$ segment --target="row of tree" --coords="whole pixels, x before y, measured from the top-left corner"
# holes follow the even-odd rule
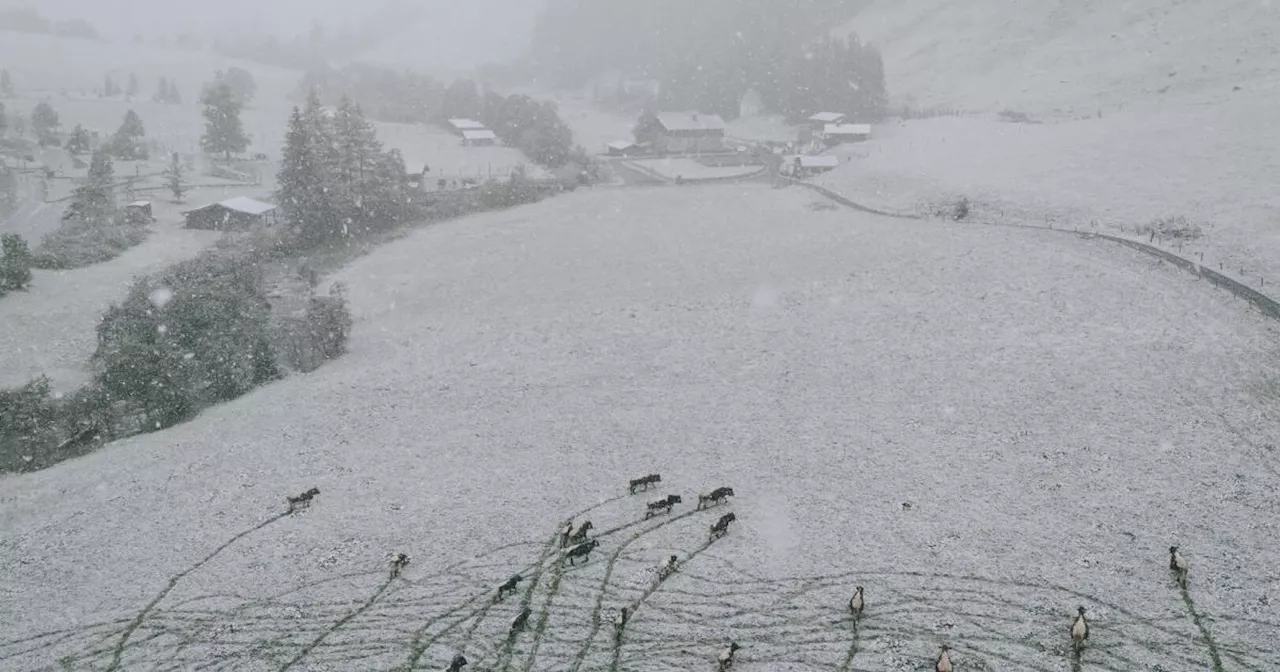
[[[84,39],[98,39],[99,35],[95,27],[87,21],[80,19],[72,19],[61,21],[52,21],[42,16],[34,9],[25,7],[0,10],[0,30],[40,34],[45,34]]]
[[[492,91],[482,93],[474,80],[460,79],[454,81],[445,91],[437,117],[442,120],[452,118],[470,118],[480,120],[506,144],[520,149],[531,159],[537,163],[555,168],[564,165],[575,152],[572,140],[572,131],[561,118],[557,107],[553,101],[537,101],[527,95],[517,94],[505,97]]]
[[[384,151],[362,109],[348,97],[341,98],[332,116],[326,112],[318,96],[312,93],[302,109],[295,107],[289,121],[277,183],[277,199],[297,246],[307,247],[396,224],[408,216],[408,180],[403,158],[397,150]]]

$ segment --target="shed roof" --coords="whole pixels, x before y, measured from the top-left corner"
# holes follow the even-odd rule
[[[150,206],[152,202],[145,200],[139,200],[127,204],[126,208],[142,208]]]
[[[870,135],[871,131],[871,124],[828,124],[824,126],[824,134],[829,135]]]
[[[457,118],[453,119],[449,119],[448,123],[458,130],[480,130],[484,129],[484,125],[480,122],[475,120],[463,118]]]
[[[809,121],[829,123],[835,123],[844,119],[846,115],[842,113],[832,112],[820,112],[809,117]]]
[[[805,168],[821,168],[823,167],[834,168],[839,166],[839,157],[832,155],[815,155],[811,156],[799,156],[800,165]]]
[[[669,112],[656,115],[659,122],[667,131],[716,130],[724,131],[725,123],[719,115],[713,114],[704,114],[696,112]]]
[[[471,140],[496,139],[496,135],[493,131],[485,129],[481,129],[479,130],[463,130],[462,135],[464,139]]]
[[[618,140],[607,143],[607,147],[619,150],[625,150],[634,147],[636,143],[632,141],[622,140]]]
[[[218,207],[250,215],[260,215],[274,210],[277,206],[243,196],[237,196],[220,202],[209,204],[183,213],[188,214]]]

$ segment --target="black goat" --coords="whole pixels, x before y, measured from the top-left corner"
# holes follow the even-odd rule
[[[461,655],[457,655],[453,659],[448,667],[441,672],[460,672],[463,666],[467,665],[468,663],[467,659]]]
[[[678,570],[678,556],[673,554],[667,557],[659,566],[657,574],[659,582],[665,579]]]
[[[709,492],[705,492],[699,495],[697,509],[701,509],[712,504],[720,504],[724,502],[727,497],[734,496],[734,490],[730,487],[719,487]]]
[[[391,564],[390,577],[393,579],[400,575],[402,570],[410,561],[409,557],[403,553],[397,553],[393,558]]]
[[[589,530],[593,529],[593,525],[591,521],[585,521],[570,534],[569,541],[572,543],[579,543],[585,540]]]
[[[513,635],[524,630],[531,614],[531,609],[525,607],[513,620],[510,629],[510,634]]]
[[[629,618],[629,609],[626,607],[622,607],[619,614],[615,617],[613,622],[615,638],[615,641],[620,641],[623,632]]]
[[[651,485],[662,482],[660,474],[650,474],[642,477],[630,480],[629,485],[629,494],[634,494],[639,489],[648,490]]]
[[[320,492],[318,488],[314,487],[296,496],[287,496],[288,508],[288,513],[292,513],[299,508],[304,508],[309,507],[312,499]]]
[[[497,598],[499,600],[503,599],[508,592],[513,593],[516,591],[518,583],[524,579],[521,575],[517,574],[512,577],[498,587]]]
[[[598,540],[593,539],[588,541],[578,544],[570,548],[566,553],[566,557],[571,565],[576,564],[576,559],[580,557],[584,559],[584,561],[589,560],[589,553],[599,545]]]
[[[710,531],[710,538],[713,540],[724,536],[727,532],[730,523],[736,520],[735,514],[731,512],[723,515],[716,523],[711,526]]]
[[[659,513],[669,513],[674,505],[682,502],[681,496],[672,494],[663,499],[647,503],[647,510],[645,516],[645,520]]]

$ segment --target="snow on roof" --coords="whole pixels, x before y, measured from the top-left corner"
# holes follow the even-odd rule
[[[496,135],[493,131],[484,129],[478,130],[463,130],[462,133],[464,139],[471,140],[496,139]]]
[[[836,123],[843,119],[846,115],[834,112],[821,112],[809,117],[809,121],[829,123]]]
[[[871,124],[826,124],[824,127],[824,134],[831,135],[870,135],[871,131]]]
[[[670,112],[657,115],[658,121],[667,131],[718,130],[724,131],[725,123],[720,116],[713,114],[704,114],[696,112]]]
[[[456,129],[461,130],[467,129],[472,130],[483,130],[484,126],[481,122],[470,119],[460,118],[455,119],[449,119],[448,123]]]
[[[607,143],[607,146],[614,149],[623,150],[636,146],[634,142],[625,140],[618,140]]]
[[[832,155],[817,155],[813,156],[799,156],[800,165],[805,168],[819,168],[826,167],[833,168],[839,166],[839,157]]]
[[[200,211],[215,207],[220,207],[242,213],[252,215],[260,215],[270,211],[275,210],[277,206],[253,199],[248,197],[238,196],[191,210],[183,212],[184,214]]]
[[[147,207],[151,205],[151,201],[140,200],[129,203],[126,207],[130,208],[137,207]]]

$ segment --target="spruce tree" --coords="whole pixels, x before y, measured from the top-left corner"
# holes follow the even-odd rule
[[[333,132],[336,156],[335,177],[338,188],[337,195],[340,200],[347,224],[367,228],[370,218],[365,200],[382,147],[378,141],[373,126],[365,118],[361,109],[345,95],[339,103],[333,123]]]
[[[229,87],[223,83],[210,89],[202,101],[205,106],[203,113],[206,121],[206,130],[200,141],[203,149],[207,152],[215,154],[220,153],[229,160],[231,153],[241,153],[251,144],[239,117],[241,107],[235,100]]]
[[[157,92],[153,97],[154,102],[165,104],[170,102],[169,97],[169,87],[167,79],[164,77],[160,77]]]
[[[0,138],[4,138],[8,125],[8,118],[6,109],[3,103],[0,103]]]
[[[91,148],[90,137],[87,131],[78,123],[73,130],[70,137],[65,145],[65,149],[72,154],[79,155],[89,152]]]
[[[37,136],[37,140],[42,144],[48,144],[53,138],[53,133],[61,123],[55,110],[46,101],[36,104],[31,116],[31,125]]]
[[[332,143],[319,102],[314,93],[309,97],[306,111],[293,110],[286,135],[281,164],[277,177],[277,199],[295,240],[301,247],[310,247],[321,243],[341,233],[341,214],[333,201],[336,194],[332,177],[333,157]]]
[[[178,152],[174,152],[171,158],[171,162],[164,172],[166,187],[173,195],[175,202],[181,203],[185,194],[189,191],[189,187],[185,180],[184,172]]]
[[[137,95],[139,90],[138,80],[134,73],[130,73],[125,94],[131,98]]]
[[[94,222],[103,222],[113,217],[117,211],[114,195],[114,170],[110,155],[102,148],[93,153],[85,183],[74,190],[69,210],[83,221]]]
[[[170,104],[181,104],[182,99],[176,84],[176,80],[170,80],[169,85],[166,102]]]
[[[110,143],[112,154],[122,160],[139,160],[147,158],[147,151],[143,141],[145,137],[145,131],[141,118],[132,110],[128,110],[121,125],[114,135]]]

